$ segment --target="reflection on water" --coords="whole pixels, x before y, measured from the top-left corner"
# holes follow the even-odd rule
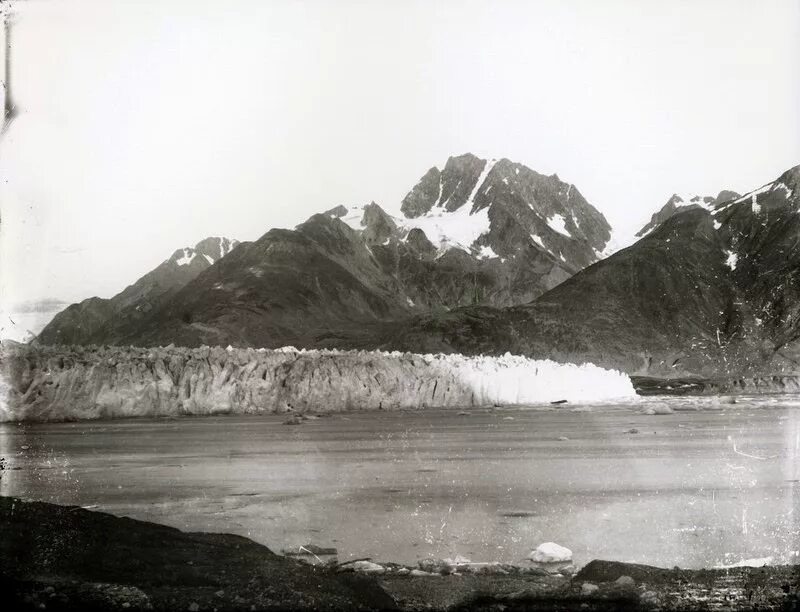
[[[0,424],[0,453],[10,464],[0,484],[2,494],[80,505],[193,530],[225,531],[246,535],[277,550],[310,543],[338,548],[340,558],[361,557],[407,562],[426,557],[466,556],[474,560],[519,562],[542,541],[554,541],[573,550],[577,564],[600,557],[665,566],[700,567],[771,557],[773,563],[797,562],[800,546],[799,498],[800,470],[800,408],[779,398],[752,398],[731,406],[684,399],[664,400],[681,411],[655,417],[639,414],[640,407],[538,411],[515,409],[407,412],[336,415],[287,427],[280,416],[218,417],[34,425]],[[699,406],[716,410],[686,410]]]

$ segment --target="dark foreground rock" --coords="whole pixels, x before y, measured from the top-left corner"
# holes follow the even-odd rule
[[[469,570],[468,565],[442,565],[437,572],[412,570],[393,564],[351,563],[344,566],[314,567],[277,555],[246,538],[224,534],[186,533],[173,528],[81,509],[0,497],[0,604],[4,609],[57,610],[469,610],[705,610],[799,611],[800,566],[706,570],[670,570],[641,565],[594,560],[573,576],[495,564]],[[368,576],[354,569],[362,565],[370,571]]]
[[[0,606],[11,605],[10,609],[87,610],[265,610],[278,609],[307,610],[396,610],[394,602],[372,578],[357,575],[337,574],[283,557],[248,539],[230,534],[186,533],[173,528],[81,509],[3,497],[0,504]]]

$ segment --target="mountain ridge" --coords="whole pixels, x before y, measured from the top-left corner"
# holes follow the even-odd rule
[[[284,343],[295,344],[335,343],[360,330],[424,312],[441,312],[472,304],[510,305],[528,302],[597,259],[611,232],[604,216],[587,202],[574,185],[564,183],[555,175],[548,177],[506,159],[485,160],[466,154],[449,158],[441,171],[433,167],[411,189],[399,208],[406,210],[399,216],[390,215],[376,203],[352,207],[338,206],[314,215],[291,230],[274,229],[203,270],[143,314],[87,336],[89,341],[100,343],[242,344],[249,346],[278,346]],[[179,249],[170,261],[201,261]],[[435,199],[429,196],[431,176],[437,181]],[[104,306],[94,303],[89,316]],[[54,336],[47,329],[44,338],[47,342]],[[86,342],[87,335],[73,334]]]

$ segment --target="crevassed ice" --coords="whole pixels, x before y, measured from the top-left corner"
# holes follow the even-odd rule
[[[410,356],[420,358],[429,366],[452,373],[473,392],[481,404],[532,404],[565,399],[569,401],[602,401],[637,397],[630,378],[622,372],[602,368],[593,364],[558,363],[551,360],[536,360],[509,353],[499,356],[467,356],[459,354],[412,354],[395,351],[347,351],[335,349],[299,349],[289,346],[274,350],[278,352],[322,357],[344,355],[358,355],[369,358],[395,359]]]
[[[287,404],[298,409],[330,411],[398,408],[439,408],[475,405],[530,405],[562,400],[592,403],[636,401],[637,397],[628,375],[589,364],[564,364],[507,354],[500,356],[473,356],[372,351],[307,350],[285,347],[276,350],[223,348],[224,359],[185,354],[186,349],[161,348],[146,357],[135,353],[131,358],[133,364],[142,359],[155,360],[153,368],[109,368],[99,353],[91,367],[73,366],[51,371],[36,367],[37,384],[54,380],[70,392],[45,395],[32,405],[16,395],[7,398],[7,381],[0,380],[0,420],[45,420],[111,418],[178,414],[261,413],[285,411]],[[167,373],[157,362],[171,359],[170,349],[181,355],[182,369]]]

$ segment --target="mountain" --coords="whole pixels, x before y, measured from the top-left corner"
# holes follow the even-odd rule
[[[602,214],[590,205],[573,185],[507,160],[485,160],[466,154],[448,159],[442,170],[430,168],[403,200],[398,211],[392,215],[375,203],[353,207],[339,206],[315,215],[292,230],[272,229],[255,242],[244,245],[194,278],[124,335],[102,337],[106,343],[256,346],[337,346],[372,342],[384,325],[418,314],[444,312],[463,306],[483,304],[501,307],[525,303],[551,289],[596,260],[610,237],[610,228]]]
[[[208,237],[194,246],[176,250],[171,257],[118,294],[109,299],[94,297],[72,305],[55,315],[51,322],[38,334],[37,341],[41,344],[97,344],[112,343],[118,339],[122,330],[134,327],[152,311],[168,299],[175,292],[217,261],[223,258],[239,243],[235,240],[218,237]]]
[[[530,304],[501,309],[489,307],[466,308],[443,315],[422,317],[399,326],[382,338],[382,345],[400,349],[496,354],[508,351],[534,357],[549,357],[559,361],[584,362],[621,369],[629,373],[662,376],[695,375],[705,376],[797,372],[800,362],[800,171],[798,165],[759,189],[740,197],[680,207],[635,244],[581,271]]]
[[[683,211],[691,207],[699,207],[711,211],[724,202],[733,200],[742,197],[738,193],[728,190],[723,190],[715,197],[709,196],[685,195],[673,194],[664,206],[657,212],[653,214],[650,221],[640,231],[636,233],[636,237],[640,238],[646,235],[664,222],[669,218],[678,212]]]

